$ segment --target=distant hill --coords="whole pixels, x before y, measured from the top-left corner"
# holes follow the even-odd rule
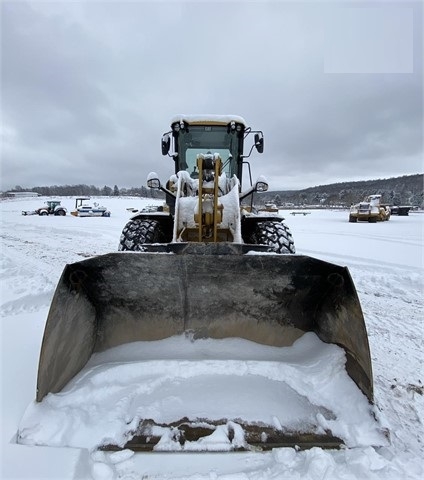
[[[281,206],[287,203],[297,205],[318,205],[327,206],[338,205],[347,206],[362,200],[367,196],[371,194],[381,194],[383,202],[392,205],[412,205],[424,208],[424,200],[423,196],[424,184],[424,174],[417,174],[392,178],[365,181],[347,182],[316,186],[301,190],[293,191],[271,191],[255,195],[255,205],[262,205],[271,202]]]
[[[260,205],[271,202],[281,206],[287,203],[297,205],[348,206],[352,203],[356,203],[371,194],[383,194],[383,202],[392,205],[412,205],[424,208],[423,190],[424,184],[424,174],[417,174],[386,179],[339,183],[317,186],[295,191],[272,191],[255,194],[254,203]],[[164,193],[148,189],[147,187],[120,188],[116,185],[112,188],[108,186],[101,188],[91,185],[71,185],[55,186],[46,187],[34,187],[29,189],[43,196],[79,196],[92,195],[115,196],[136,195],[149,198],[164,198]],[[19,192],[26,190],[18,186],[12,191]]]

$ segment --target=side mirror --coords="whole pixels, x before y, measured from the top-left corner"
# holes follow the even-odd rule
[[[255,146],[258,152],[259,153],[263,153],[264,145],[264,139],[262,134],[258,133],[256,133],[254,137],[255,142]]]
[[[161,184],[157,174],[156,172],[151,172],[148,174],[147,181],[147,186],[150,188],[155,189],[159,189],[161,188]]]
[[[170,148],[170,144],[171,140],[169,135],[167,134],[165,134],[162,138],[161,145],[162,151],[162,155],[167,155],[169,152]]]
[[[268,183],[265,177],[261,176],[257,179],[255,186],[255,191],[260,192],[264,192],[268,190]]]

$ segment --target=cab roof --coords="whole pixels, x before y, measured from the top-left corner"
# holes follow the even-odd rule
[[[171,125],[177,122],[185,122],[191,125],[199,124],[200,125],[226,125],[232,122],[238,123],[247,126],[245,120],[241,116],[233,115],[226,115],[204,114],[187,115],[179,114],[174,116],[171,120]]]

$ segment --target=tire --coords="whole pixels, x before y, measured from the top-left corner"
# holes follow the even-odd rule
[[[48,216],[48,212],[44,211],[43,211],[38,214],[41,216]]]
[[[250,236],[249,243],[267,245],[275,252],[281,254],[295,254],[295,248],[292,235],[288,227],[281,221],[267,221],[261,221],[256,224],[254,232]]]
[[[143,219],[135,219],[129,221],[125,226],[122,232],[118,249],[120,251],[144,251],[143,244],[161,243],[165,243],[166,240],[159,222],[155,220]]]
[[[65,216],[66,214],[67,213],[63,210],[59,210],[55,212],[55,215],[58,216]]]
[[[352,223],[356,223],[357,221],[357,217],[355,217],[351,215],[349,217],[349,222]]]

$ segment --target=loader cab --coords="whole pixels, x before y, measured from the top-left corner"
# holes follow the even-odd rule
[[[164,135],[162,139],[162,154],[167,155],[172,148],[174,152],[170,155],[175,161],[175,174],[182,170],[189,172],[193,179],[198,177],[196,165],[197,154],[218,154],[223,164],[222,170],[229,178],[235,175],[241,182],[242,176],[244,139],[252,130],[245,125],[244,121],[241,117],[233,116],[212,116],[207,117],[185,116],[175,117],[171,123],[171,131]],[[263,149],[263,139],[262,132],[256,132],[254,145],[261,154]]]
[[[179,128],[179,123],[173,125],[173,131],[175,150],[178,154],[175,160],[175,166],[176,172],[183,170],[187,170],[193,178],[196,174],[196,160],[198,154],[218,154],[222,160],[223,164],[223,170],[229,178],[235,175],[240,178],[241,174],[238,167],[241,167],[240,157],[243,152],[243,134],[244,126],[238,131],[229,129],[224,125],[189,125],[183,122],[183,128]]]

